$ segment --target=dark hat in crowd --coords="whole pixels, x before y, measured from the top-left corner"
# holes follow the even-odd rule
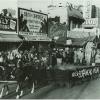
[[[0,53],[0,57],[2,55],[1,51]]]

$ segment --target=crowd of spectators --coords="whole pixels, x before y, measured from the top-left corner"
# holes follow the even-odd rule
[[[18,65],[18,60],[21,59],[21,62],[25,65],[30,66],[30,65],[35,67],[37,69],[47,69],[54,68],[56,65],[56,67],[64,64],[67,66],[67,64],[83,65],[86,64],[85,57],[85,52],[83,48],[67,48],[61,49],[63,48],[57,49],[59,48],[53,48],[51,54],[50,51],[44,50],[46,51],[41,52],[37,52],[36,48],[33,46],[28,50],[18,50],[18,49],[7,51],[1,51],[0,54],[0,69],[4,70],[6,69],[10,72],[12,72],[14,68],[15,69]],[[96,57],[97,59],[97,56]],[[2,78],[2,75],[1,76]]]
[[[11,74],[15,68],[16,69],[18,66],[18,60],[20,59],[23,64],[22,66],[27,65],[25,66],[30,66],[30,65],[36,68],[37,69],[46,69],[48,67],[49,61],[49,56],[48,51],[43,52],[38,54],[35,47],[33,45],[31,49],[30,47],[30,50],[24,50],[24,51],[16,49],[15,50],[3,51],[0,52],[0,68],[1,78],[2,76],[2,70],[6,70],[7,73],[11,73],[9,75],[7,74],[6,80],[8,76],[9,77],[11,78]]]
[[[74,48],[70,48],[60,49],[56,49],[54,48],[52,55],[52,65],[56,65],[60,63],[63,64],[69,64],[82,65],[85,63],[84,58],[84,52],[83,48],[77,48],[79,49]]]

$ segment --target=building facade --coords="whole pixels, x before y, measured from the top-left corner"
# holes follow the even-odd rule
[[[98,35],[99,37],[100,33],[100,8],[95,6],[96,5],[91,5],[93,4],[89,1],[88,0],[86,7],[85,5],[85,9],[83,13],[84,13],[83,16],[84,14],[85,21],[82,25],[83,28],[86,29],[94,29],[95,30],[95,34],[93,35]]]
[[[81,10],[81,6],[77,6],[76,8],[71,4],[64,6],[61,4],[57,5],[52,5],[48,6],[48,13],[49,11],[48,15],[49,19],[49,23],[52,22],[54,23],[51,24],[51,28],[49,24],[49,30],[50,28],[49,33],[50,35],[57,36],[57,32],[59,37],[59,35],[65,36],[63,35],[66,34],[67,34],[68,29],[69,31],[74,29],[75,28],[80,28],[82,27],[82,23],[84,22],[83,14]]]

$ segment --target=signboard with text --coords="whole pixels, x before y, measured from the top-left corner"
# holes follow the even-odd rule
[[[17,23],[16,25],[17,20],[18,19],[16,19],[9,17],[1,15],[0,16],[0,30],[3,31],[17,31],[17,25],[16,27]]]
[[[85,22],[83,23],[83,27],[98,27],[98,18],[88,18],[90,19],[85,19]]]
[[[85,18],[91,18],[92,6],[91,1],[88,0],[86,5]]]
[[[24,35],[44,35],[42,34],[47,35],[47,25],[48,27],[47,22],[47,18],[48,18],[47,14],[42,13],[33,11],[31,10],[24,9],[22,8],[18,8],[18,23],[19,27],[18,31],[19,29],[19,34]]]

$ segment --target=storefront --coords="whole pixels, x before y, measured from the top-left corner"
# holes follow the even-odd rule
[[[59,45],[65,48],[68,48],[75,51],[73,52],[76,53],[77,51],[77,55],[79,58],[77,59],[80,59],[82,57],[82,59],[84,59],[86,64],[89,65],[90,65],[95,62],[95,56],[96,52],[97,48],[96,50],[97,46],[96,47],[98,39],[96,36],[93,36],[85,37],[81,38],[83,37],[79,38],[79,35],[78,38],[74,37],[76,38],[70,37],[67,38],[67,39],[64,37],[60,38],[56,41],[57,45]],[[80,56],[81,54],[82,56]]]
[[[17,29],[17,18],[16,18],[11,14],[9,13],[8,9],[3,9],[1,14],[0,12],[0,51],[6,51],[18,48],[18,47],[22,41],[22,39],[18,36]]]
[[[51,40],[47,35],[48,35],[47,20],[48,17],[47,14],[42,13],[26,9],[20,8],[18,8],[18,32],[19,36],[23,39],[23,45],[19,48],[23,50],[25,50],[23,49],[30,50],[31,47],[34,46],[37,52],[38,55],[38,57],[41,52],[46,52],[48,50],[48,46]]]
[[[18,49],[23,50],[28,50],[29,51],[32,47],[33,46],[34,46],[34,50],[35,48],[37,54],[39,54],[37,56],[39,57],[43,55],[43,53],[48,52],[48,48],[51,41],[52,40],[48,37],[40,36],[41,37],[37,36],[34,36],[22,35],[23,39],[23,42],[20,48]]]

